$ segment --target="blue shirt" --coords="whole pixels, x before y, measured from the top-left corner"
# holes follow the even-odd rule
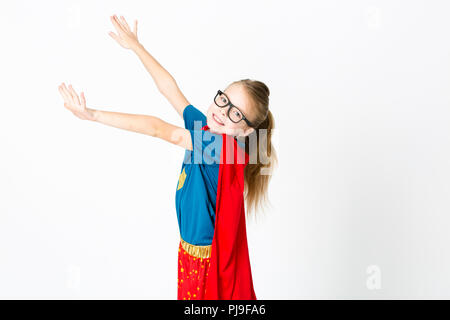
[[[217,189],[220,160],[220,153],[222,145],[222,135],[212,133],[209,131],[201,130],[207,123],[205,115],[192,105],[187,105],[183,112],[183,117],[186,129],[190,130],[193,150],[186,149],[184,159],[181,168],[176,190],[176,209],[181,238],[187,242],[194,245],[211,245],[214,233]]]
[[[193,150],[186,150],[177,185],[175,199],[177,216],[181,238],[188,243],[195,245],[211,245],[214,233],[216,201],[220,161],[223,139],[221,134],[212,133],[208,130],[201,130],[207,123],[206,116],[199,110],[192,105],[187,105],[183,111],[183,116],[185,128],[190,131]],[[236,141],[242,149],[246,145],[240,141]]]

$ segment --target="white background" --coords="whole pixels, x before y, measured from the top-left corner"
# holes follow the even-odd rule
[[[175,191],[185,150],[161,140],[76,118],[65,108],[57,88],[60,83],[72,84],[78,93],[84,90],[89,108],[153,115],[183,127],[182,119],[158,91],[152,79],[134,53],[119,46],[107,33],[115,30],[108,17],[113,14],[124,15],[130,25],[137,18],[139,41],[173,75],[189,102],[204,112],[219,88],[223,90],[232,81],[247,78],[263,81],[271,89],[270,108],[276,120],[275,148],[279,157],[279,167],[274,173],[270,187],[271,206],[256,219],[248,219],[248,239],[255,291],[258,299],[311,299],[450,298],[450,201],[449,137],[450,71],[449,3],[445,1],[34,1],[1,1],[0,6],[0,105],[0,298],[20,298],[95,299],[99,298],[176,299],[179,232],[175,209]]]

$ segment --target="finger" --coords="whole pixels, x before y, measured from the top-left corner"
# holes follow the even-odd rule
[[[111,20],[118,34],[121,34],[119,33],[123,32],[121,24],[118,22],[115,16],[111,16]]]
[[[70,105],[71,103],[71,99],[68,95],[64,90],[62,87],[60,90],[60,92],[63,97],[64,101],[64,105]]]
[[[60,91],[64,98],[66,103],[71,104],[72,102],[72,97],[70,93],[65,86],[64,82],[60,87]]]
[[[71,86],[70,84],[67,88],[65,85],[66,92],[67,91],[70,96],[71,100],[75,105],[76,102],[75,97],[72,91]]]
[[[65,84],[63,84],[65,92],[67,93],[69,97],[69,101],[71,104],[75,104],[76,102],[75,103],[75,98],[73,94],[70,89],[70,84],[67,88]]]
[[[121,32],[122,30],[123,32],[127,30],[125,26],[115,14],[114,16],[115,20],[121,28]]]
[[[63,89],[66,94],[69,98],[70,102],[73,99],[72,94],[65,84],[64,82],[62,85],[62,87]]]
[[[135,20],[134,27],[134,33],[137,37],[137,20]]]
[[[115,34],[112,32],[107,33],[115,40],[118,42],[119,42],[119,37]]]
[[[84,92],[81,92],[80,97],[81,95],[81,99],[82,107],[85,108],[86,108],[86,100],[84,94]]]
[[[58,86],[58,90],[61,95],[63,98],[66,103],[67,96],[66,98],[66,95],[62,86],[62,84]]]
[[[121,15],[120,19],[122,23],[128,31],[129,30],[130,30],[129,26],[124,17],[122,16]]]
[[[78,94],[77,94],[72,86],[73,85],[69,85],[69,87],[71,91],[75,101],[79,106],[81,104],[79,99]]]

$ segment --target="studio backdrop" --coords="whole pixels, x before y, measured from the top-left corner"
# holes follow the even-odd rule
[[[135,54],[118,46],[108,33],[114,30],[109,17],[114,14],[122,15],[129,21],[139,20],[139,41],[173,75],[189,102],[204,113],[218,91],[234,81],[248,78],[262,81],[270,88],[270,108],[275,120],[273,143],[279,162],[271,177],[268,205],[247,220],[247,236],[255,292],[258,299],[355,299],[450,298],[450,36],[449,2],[445,1],[356,1],[197,1],[5,1],[0,2],[0,106],[0,299],[176,299],[179,232],[175,207],[175,191],[185,150],[154,137],[78,119],[65,108],[57,87],[63,82],[84,93],[89,107],[109,111],[152,115],[183,128],[183,121],[161,93]]]

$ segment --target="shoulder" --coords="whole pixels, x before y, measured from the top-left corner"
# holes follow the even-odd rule
[[[205,116],[202,111],[201,111],[197,108],[191,104],[188,104],[183,110],[183,118],[190,117],[205,117]]]
[[[206,116],[198,109],[191,104],[189,104],[184,108],[183,113],[183,117],[186,129],[192,129],[196,128],[199,129],[205,125],[206,125],[207,121]]]
[[[185,119],[185,115],[188,111],[189,113],[189,108],[194,108],[192,104],[189,104],[185,106],[182,110],[183,119],[184,117]]]

